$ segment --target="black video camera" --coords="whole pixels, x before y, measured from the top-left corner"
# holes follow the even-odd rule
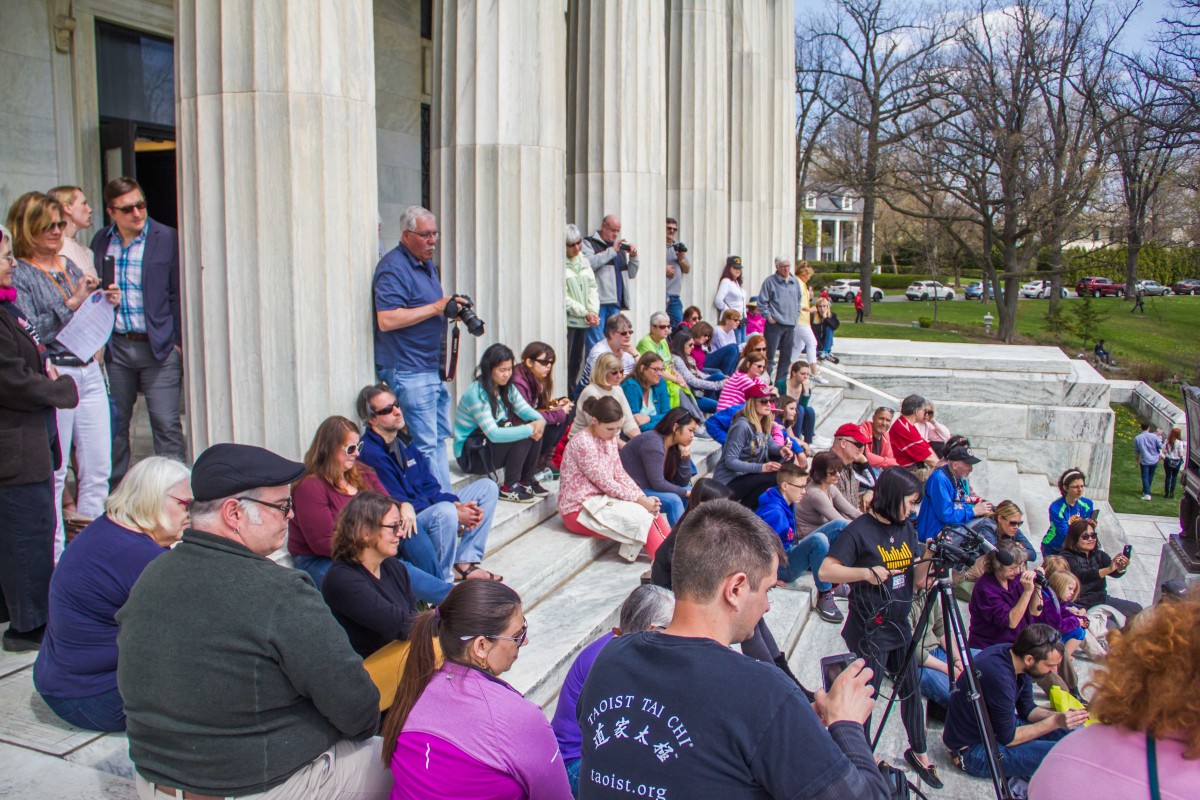
[[[688,252],[688,248],[683,242],[678,242],[671,245],[676,253],[684,253]]]
[[[934,539],[930,541],[929,548],[948,568],[959,570],[965,570],[971,567],[979,558],[995,548],[980,534],[962,525],[945,526]]]
[[[446,319],[451,322],[461,321],[471,335],[478,337],[484,333],[485,324],[473,311],[473,304],[469,296],[456,294],[447,300],[444,312]]]

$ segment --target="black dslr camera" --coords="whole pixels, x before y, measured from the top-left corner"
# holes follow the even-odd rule
[[[471,335],[478,337],[484,333],[485,324],[473,311],[473,304],[469,296],[455,294],[447,301],[444,312],[446,319],[451,322],[457,322],[461,321]]]
[[[675,242],[672,246],[676,253],[684,253],[688,252],[688,248],[684,243],[680,242]]]

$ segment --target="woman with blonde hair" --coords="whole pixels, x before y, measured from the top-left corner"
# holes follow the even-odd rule
[[[179,461],[157,456],[142,460],[131,468],[115,491],[105,500],[105,511],[75,537],[55,568],[50,583],[49,620],[33,673],[35,687],[52,710],[66,722],[88,730],[111,732],[125,730],[125,713],[116,682],[118,625],[115,618],[145,567],[179,540],[187,523],[192,499],[189,469]]]
[[[734,492],[733,499],[755,511],[762,493],[776,486],[777,480],[775,474],[780,468],[781,462],[790,460],[793,455],[790,447],[777,445],[772,438],[774,419],[771,394],[764,385],[754,384],[746,391],[745,406],[734,415],[713,478],[728,485]],[[759,356],[761,365],[765,366],[765,356]]]
[[[575,408],[575,417],[568,436],[559,449],[559,458],[568,441],[591,424],[591,418],[584,407],[587,399],[603,397],[612,397],[622,409],[622,424],[621,433],[630,439],[640,434],[640,425],[649,421],[649,416],[642,414],[635,415],[632,411],[621,385],[625,376],[622,357],[610,353],[599,356],[592,372],[591,381],[579,396]]]
[[[1200,694],[1195,690],[1200,683],[1200,598],[1194,596],[1180,600],[1165,600],[1143,615],[1125,632],[1113,632],[1106,661],[1094,674],[1090,685],[1095,689],[1088,709],[1095,724],[1079,728],[1052,748],[1033,777],[1029,789],[1030,800],[1073,800],[1085,786],[1090,800],[1120,800],[1137,797],[1182,800],[1195,797],[1200,786]]]

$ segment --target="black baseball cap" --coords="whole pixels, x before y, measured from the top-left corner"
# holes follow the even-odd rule
[[[972,465],[980,463],[981,459],[975,456],[968,447],[953,447],[945,456],[946,461],[964,462]]]
[[[265,487],[275,487],[293,483],[305,473],[305,465],[284,458],[266,449],[254,446],[231,443],[220,443],[207,448],[195,461],[191,476],[191,484],[194,500],[203,502],[235,496],[243,492]]]

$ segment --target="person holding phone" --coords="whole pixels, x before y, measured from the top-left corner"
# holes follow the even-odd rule
[[[1107,578],[1119,579],[1124,577],[1132,556],[1132,546],[1126,546],[1126,550],[1112,558],[1099,546],[1095,519],[1078,519],[1070,524],[1061,555],[1066,559],[1072,572],[1079,580],[1081,586],[1076,602],[1089,610],[1099,605],[1109,605],[1130,619],[1142,611],[1142,606],[1130,600],[1110,596],[1107,590]]]
[[[100,279],[87,273],[60,252],[66,225],[59,202],[36,191],[21,196],[9,210],[8,223],[13,233],[13,251],[18,260],[12,275],[17,305],[36,332],[41,344],[46,348],[45,357],[60,373],[73,379],[80,393],[77,407],[55,411],[62,463],[55,471],[55,505],[57,520],[54,554],[56,564],[66,543],[62,504],[69,462],[69,454],[74,444],[78,464],[77,513],[90,521],[103,514],[103,502],[108,493],[112,462],[111,414],[107,388],[94,354],[75,355],[58,342],[57,337],[85,302],[105,302],[118,307],[123,296],[119,287],[109,284],[100,296]]]
[[[919,694],[920,670],[915,658],[906,659],[913,633],[908,620],[915,586],[925,584],[930,564],[917,562],[920,551],[916,532],[908,517],[921,496],[921,486],[912,472],[892,466],[881,473],[866,513],[854,520],[839,533],[819,570],[819,581],[850,584],[849,611],[841,634],[849,649],[858,654],[872,671],[871,683],[878,690],[885,672],[892,677],[901,700],[901,717],[911,746],[904,754],[906,761],[929,786],[941,789],[943,784],[927,754],[924,708]]]

